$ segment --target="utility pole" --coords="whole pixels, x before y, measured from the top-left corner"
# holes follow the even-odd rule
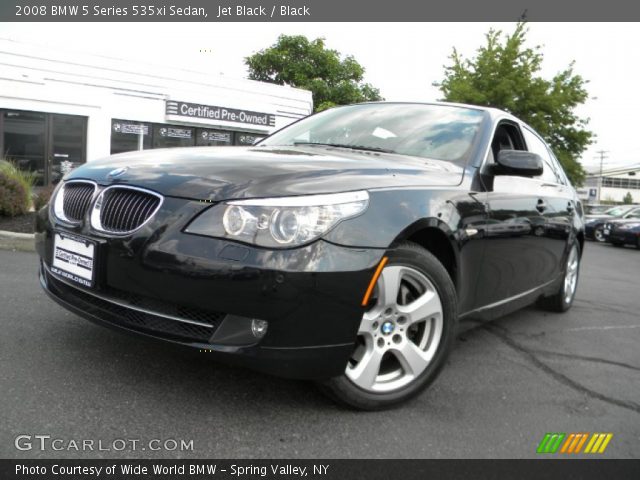
[[[603,165],[605,160],[609,158],[606,154],[610,151],[601,150],[596,152],[599,155],[600,163],[599,171],[598,188],[597,202],[599,205],[601,198],[601,193],[603,181]],[[599,157],[594,157],[597,158]]]

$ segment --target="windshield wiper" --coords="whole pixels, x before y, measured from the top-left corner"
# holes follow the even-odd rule
[[[300,145],[321,146],[339,148],[344,148],[354,150],[364,151],[368,151],[393,154],[396,153],[395,151],[378,147],[367,146],[361,145],[352,145],[331,143],[309,142],[295,142],[292,144],[296,146]]]

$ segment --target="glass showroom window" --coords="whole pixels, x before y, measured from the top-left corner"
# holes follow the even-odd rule
[[[115,119],[112,120],[111,137],[111,154],[115,154],[124,152],[147,149],[150,149],[152,144],[151,129],[151,125],[147,123]]]
[[[235,145],[242,145],[246,146],[255,144],[258,141],[266,137],[263,135],[259,135],[255,134],[238,132],[236,135],[236,140]]]
[[[228,132],[217,130],[198,128],[196,132],[196,146],[225,146],[232,145],[232,132]]]
[[[195,144],[194,139],[194,128],[163,124],[154,124],[153,129],[153,148],[160,148],[183,147],[192,146]]]

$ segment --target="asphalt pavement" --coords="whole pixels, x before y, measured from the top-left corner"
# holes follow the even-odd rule
[[[444,371],[432,387],[416,399],[391,411],[367,413],[353,411],[330,402],[310,383],[278,379],[212,362],[205,354],[191,355],[170,347],[98,327],[62,309],[42,292],[37,277],[37,256],[32,253],[0,251],[0,458],[483,458],[532,458],[545,432],[610,432],[614,435],[602,458],[640,458],[640,251],[589,242],[585,250],[577,296],[573,308],[566,314],[547,313],[531,307],[461,335]]]

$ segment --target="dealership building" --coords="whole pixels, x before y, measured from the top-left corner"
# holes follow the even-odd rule
[[[276,130],[310,114],[313,108],[311,92],[284,86],[172,68],[168,66],[141,65],[117,59],[45,49],[0,38],[0,153],[23,168],[37,172],[39,185],[55,183],[67,169],[112,154],[135,150],[187,146],[249,145]]]
[[[637,164],[624,167],[606,169],[601,172],[593,172],[588,174],[584,186],[577,190],[582,199],[589,203],[612,202],[621,203],[626,195],[630,194],[634,203],[640,204],[640,164]]]

